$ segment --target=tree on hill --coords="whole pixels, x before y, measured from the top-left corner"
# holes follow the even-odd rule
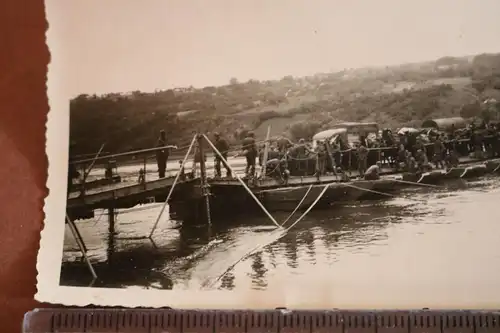
[[[320,130],[322,124],[317,121],[299,121],[291,124],[288,130],[289,136],[293,139],[291,140],[297,141],[301,139],[311,140],[314,135]]]
[[[468,63],[467,59],[456,57],[448,56],[444,56],[446,57],[439,58],[435,63],[436,66],[446,66],[463,65]]]
[[[468,76],[473,72],[474,84],[466,86],[476,90],[479,99],[491,97],[500,100],[500,74],[494,70],[500,70],[500,55],[477,55],[471,63],[455,66],[443,72],[435,70],[434,63],[389,68],[376,73],[344,72],[350,76],[342,77],[340,83],[340,75],[319,75],[305,79],[295,79],[291,75],[278,80],[239,82],[236,78],[232,78],[229,85],[219,87],[191,88],[179,88],[147,93],[137,91],[123,94],[113,93],[100,96],[92,95],[81,95],[70,101],[70,128],[71,140],[76,142],[76,154],[96,152],[105,141],[107,151],[115,152],[152,147],[160,129],[165,129],[170,142],[181,147],[190,141],[194,130],[210,132],[218,131],[232,141],[238,141],[250,130],[266,119],[278,117],[277,123],[286,123],[301,120],[300,124],[293,123],[287,132],[295,138],[309,138],[320,126],[339,121],[378,121],[385,126],[393,127],[413,123],[418,119],[430,117],[448,117],[477,112],[472,105],[475,98],[462,87],[447,85],[435,86],[431,81],[442,78]],[[401,82],[409,88],[402,91],[394,89],[399,87]],[[440,62],[456,61],[449,57]],[[331,77],[338,77],[338,83]],[[290,95],[284,95],[291,89]]]
[[[475,76],[487,76],[496,74],[500,74],[500,54],[481,54],[474,57],[472,61],[472,64]]]
[[[478,117],[480,114],[480,106],[479,102],[475,102],[473,103],[467,104],[462,107],[460,111],[460,116],[464,118],[471,118]]]

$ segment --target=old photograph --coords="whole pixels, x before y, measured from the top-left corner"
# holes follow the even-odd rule
[[[38,300],[69,305],[163,306],[195,308],[496,308],[500,305],[500,222],[495,206],[500,202],[500,30],[500,1],[345,1],[110,0],[46,1],[50,55],[47,86],[50,108],[47,125],[47,154],[49,161],[48,196],[45,202],[45,222],[38,259]]]

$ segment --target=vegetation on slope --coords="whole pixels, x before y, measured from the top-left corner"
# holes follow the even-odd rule
[[[311,137],[315,132],[339,121],[375,121],[383,126],[392,127],[420,124],[424,119],[437,117],[466,116],[480,116],[482,111],[479,102],[482,98],[495,97],[500,101],[500,54],[482,54],[471,59],[447,57],[431,62],[374,69],[351,70],[302,78],[285,77],[278,81],[261,81],[251,80],[243,84],[232,78],[229,86],[175,89],[150,93],[135,92],[124,94],[111,94],[100,96],[81,95],[70,101],[70,126],[71,140],[75,145],[73,153],[80,154],[98,151],[101,144],[106,143],[106,151],[117,152],[153,147],[160,129],[165,129],[170,143],[185,146],[196,131],[208,132],[219,131],[234,143],[238,142],[248,130],[254,130],[259,138],[264,138],[268,124],[272,125],[273,135],[284,134],[294,139]]]

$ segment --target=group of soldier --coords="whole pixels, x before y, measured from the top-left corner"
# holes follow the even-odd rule
[[[470,140],[469,151],[478,153],[488,149],[494,154],[500,155],[500,141],[496,140],[486,142],[483,138],[484,133],[499,137],[500,128],[491,126],[479,127],[472,125],[463,130],[456,131],[453,126],[445,133],[430,131],[426,133],[429,140],[425,143],[419,133],[406,133],[393,136],[389,129],[384,131],[381,137],[370,140],[361,135],[359,141],[353,149],[339,137],[335,142],[318,142],[313,146],[302,139],[295,143],[283,137],[269,142],[267,158],[264,166],[264,159],[265,143],[257,143],[254,132],[248,132],[235,156],[244,156],[246,161],[245,174],[248,179],[256,177],[257,165],[261,166],[262,174],[284,180],[291,175],[291,168],[300,166],[302,162],[307,163],[313,162],[315,169],[314,175],[319,176],[331,173],[338,175],[344,180],[348,179],[346,172],[351,170],[351,160],[348,167],[342,159],[353,153],[356,160],[358,174],[360,178],[371,179],[378,179],[383,160],[399,170],[414,173],[429,171],[433,166],[437,168],[449,168],[457,165],[459,154],[455,143],[461,134]],[[231,148],[227,140],[218,133],[214,133],[213,138],[215,147],[219,153],[214,152],[215,178],[222,178],[221,167],[225,168],[227,178],[232,178],[232,171],[227,162]],[[158,172],[160,177],[165,177],[166,164],[168,157],[168,149],[157,152]],[[383,148],[392,148],[393,153],[380,154],[375,160],[369,158],[370,148]],[[158,143],[158,147],[166,145],[165,131],[161,131]],[[195,165],[200,162],[199,154],[195,153]]]

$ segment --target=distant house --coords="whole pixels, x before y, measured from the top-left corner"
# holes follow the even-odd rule
[[[457,64],[453,64],[451,65],[440,65],[435,67],[435,70],[438,71],[444,71],[457,69],[460,66]]]
[[[199,110],[185,110],[187,111],[183,111],[177,112],[177,116],[180,118],[181,118],[185,117],[191,114],[193,114],[199,112]]]

